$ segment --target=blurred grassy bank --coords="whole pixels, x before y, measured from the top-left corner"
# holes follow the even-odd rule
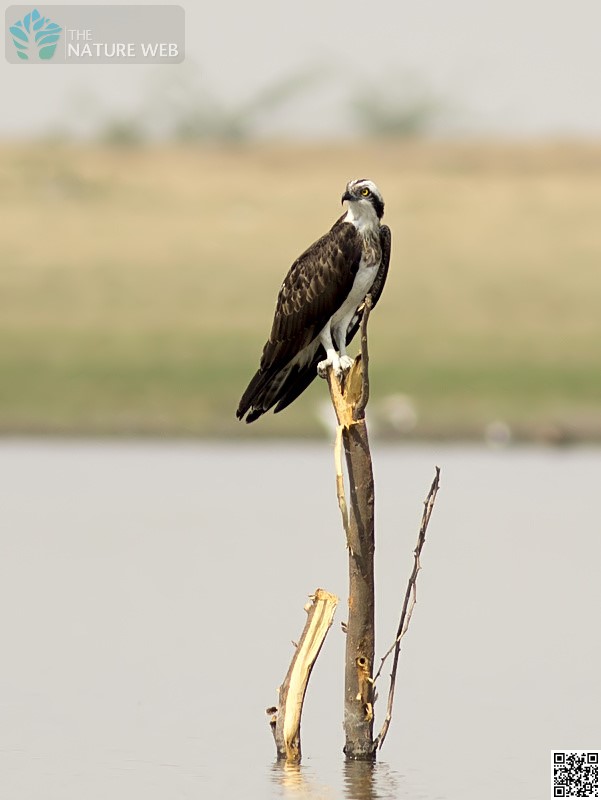
[[[378,182],[386,199],[386,220],[393,229],[393,255],[388,287],[370,325],[372,393],[370,408],[381,435],[410,429],[413,436],[478,437],[492,420],[504,420],[519,436],[601,438],[601,145],[498,145],[375,143],[323,146],[166,147],[131,149],[4,144],[0,149],[0,432],[244,436],[319,434],[326,391],[319,381],[288,411],[246,428],[233,419],[237,401],[256,366],[270,324],[277,290],[291,261],[339,215],[341,193],[348,178],[369,176]]]

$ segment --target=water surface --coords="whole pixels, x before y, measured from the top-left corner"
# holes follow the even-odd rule
[[[601,671],[598,613],[601,605],[601,511],[597,503],[601,450],[495,450],[450,446],[374,447],[377,499],[378,652],[384,652],[394,635],[425,495],[437,463],[442,469],[441,489],[423,555],[417,605],[402,654],[393,723],[377,766],[345,765],[342,756],[342,685],[346,555],[335,498],[331,450],[328,444],[226,444],[5,441],[0,447],[0,619],[3,655],[0,664],[0,796],[16,800],[110,800],[201,798],[285,798],[525,800],[549,796],[549,761],[551,748],[600,748],[598,677]],[[273,704],[303,624],[305,599],[318,585],[342,597],[335,622],[313,673],[303,716],[303,766],[296,770],[274,765],[274,746],[263,709]],[[381,683],[379,710],[383,709],[386,684]]]

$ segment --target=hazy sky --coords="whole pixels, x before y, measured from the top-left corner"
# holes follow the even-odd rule
[[[58,128],[89,130],[100,113],[113,114],[151,102],[157,88],[194,76],[226,103],[235,105],[280,78],[316,63],[324,73],[309,92],[262,121],[261,130],[269,134],[312,137],[345,133],[349,120],[344,108],[357,89],[378,84],[388,92],[397,92],[400,76],[409,75],[445,101],[442,132],[522,136],[601,136],[601,0],[415,0],[410,3],[403,0],[305,0],[296,4],[284,0],[222,1],[209,3],[180,2],[186,11],[187,61],[180,65],[12,65],[1,59],[2,113],[0,117],[0,136],[14,138]]]

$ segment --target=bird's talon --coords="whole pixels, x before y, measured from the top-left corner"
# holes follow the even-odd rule
[[[350,357],[346,355],[340,356],[340,369],[342,373],[347,372],[353,366],[354,360]]]
[[[318,363],[317,368],[317,375],[323,379],[327,379],[327,371],[331,363],[326,359]]]

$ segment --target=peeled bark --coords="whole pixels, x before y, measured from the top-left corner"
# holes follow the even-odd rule
[[[278,760],[284,760],[290,763],[298,763],[301,759],[301,744],[300,731],[302,710],[306,689],[311,672],[332,622],[338,601],[337,597],[319,588],[311,597],[312,602],[305,607],[308,617],[285,678],[279,690],[279,708],[267,710],[272,716],[270,722],[275,740]]]

